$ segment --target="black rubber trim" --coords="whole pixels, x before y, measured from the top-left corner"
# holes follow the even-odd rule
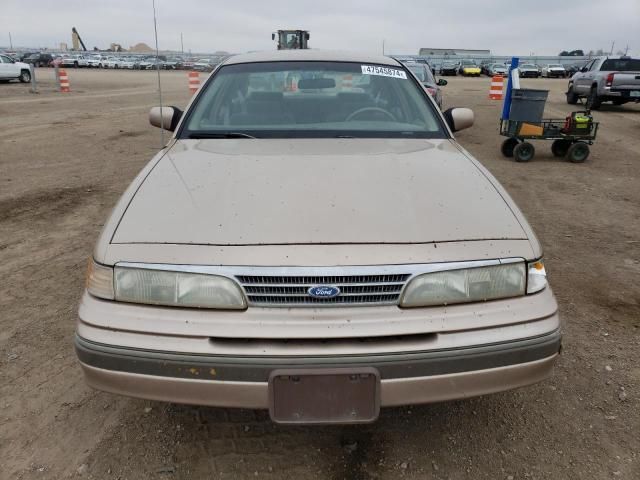
[[[468,348],[425,352],[353,356],[302,357],[237,357],[176,354],[109,346],[88,341],[76,335],[75,348],[79,360],[87,365],[108,370],[168,377],[213,380],[256,382],[267,382],[272,370],[286,368],[343,368],[368,366],[376,368],[380,373],[382,379],[407,378],[456,373],[487,369],[529,362],[549,357],[559,352],[561,347],[561,334],[559,330],[550,334],[534,338],[501,344]]]

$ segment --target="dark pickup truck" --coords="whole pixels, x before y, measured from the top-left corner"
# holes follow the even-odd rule
[[[50,66],[53,59],[52,55],[47,53],[33,53],[24,59],[23,62],[28,64],[32,64],[36,67],[43,67]]]

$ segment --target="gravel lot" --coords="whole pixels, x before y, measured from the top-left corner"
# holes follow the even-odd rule
[[[69,70],[72,94],[55,93],[52,69],[39,69],[40,95],[29,94],[27,85],[0,83],[0,479],[108,478],[115,479],[279,478],[366,479],[640,479],[640,144],[640,105],[604,106],[596,115],[602,125],[588,162],[576,166],[552,157],[549,142],[539,142],[535,160],[524,165],[500,157],[501,138],[497,133],[500,102],[488,100],[489,78],[449,78],[443,93],[445,106],[471,106],[476,112],[476,126],[459,134],[459,141],[497,176],[526,214],[545,247],[547,268],[566,324],[563,354],[553,379],[525,389],[466,401],[384,410],[377,424],[353,427],[291,428],[272,425],[265,412],[191,407],[130,399],[94,391],[85,386],[72,347],[74,324],[87,259],[102,224],[121,192],[161,145],[160,131],[148,125],[147,111],[157,100],[155,72]],[[550,89],[547,116],[564,117],[570,110],[564,101],[565,80],[531,79],[523,85]],[[186,72],[162,72],[165,103],[183,107],[189,99]]]

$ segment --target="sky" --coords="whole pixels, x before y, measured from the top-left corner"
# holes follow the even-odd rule
[[[489,49],[496,55],[556,55],[562,50],[609,50],[615,40],[614,53],[628,45],[630,54],[640,55],[640,0],[466,0],[396,0],[392,2],[387,0],[226,0],[156,0],[159,49],[164,50],[181,50],[180,34],[183,34],[185,52],[212,52],[220,50],[235,53],[276,48],[270,34],[279,29],[305,29],[311,32],[310,47],[315,48],[349,50],[381,54],[383,42],[387,54],[416,55],[421,47]],[[71,46],[71,26],[77,28],[87,48],[108,48],[113,41],[126,48],[139,42],[154,46],[152,0],[0,0],[0,48],[9,46],[10,31],[14,47],[41,47],[56,48],[62,41]]]

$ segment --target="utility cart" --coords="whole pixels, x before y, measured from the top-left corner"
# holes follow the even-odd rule
[[[501,151],[505,157],[512,157],[519,162],[526,162],[531,160],[535,153],[535,148],[528,140],[552,140],[551,151],[555,157],[565,157],[573,163],[583,163],[589,155],[589,145],[592,145],[597,133],[598,125],[588,111],[574,112],[565,119],[543,119],[538,122],[532,122],[508,119],[500,119],[500,135],[507,137],[502,144]]]

